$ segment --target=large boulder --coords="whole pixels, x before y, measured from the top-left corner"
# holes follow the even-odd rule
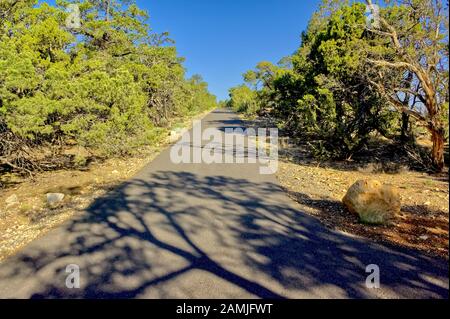
[[[370,224],[386,224],[392,221],[400,211],[401,205],[401,198],[398,189],[392,186],[383,184],[377,180],[369,179],[362,180],[359,180],[352,185],[348,190],[342,201],[349,211],[358,215],[361,221],[362,222]]]

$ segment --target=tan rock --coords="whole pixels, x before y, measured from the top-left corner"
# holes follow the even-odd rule
[[[63,200],[65,196],[63,193],[48,193],[46,194],[47,202],[48,204],[53,205],[62,201],[64,201]]]
[[[19,202],[18,196],[15,194],[10,195],[6,200],[5,199],[6,204],[14,204]]]
[[[362,222],[370,224],[383,224],[388,223],[394,219],[400,211],[401,205],[401,199],[397,188],[389,185],[384,185],[379,181],[371,179],[365,179],[363,180],[359,180],[352,185],[348,190],[342,201],[349,211],[355,214],[357,214]]]

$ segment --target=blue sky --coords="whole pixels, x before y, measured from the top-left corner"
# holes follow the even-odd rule
[[[290,54],[296,50],[300,43],[300,34],[305,29],[312,14],[319,6],[319,0],[149,0],[137,0],[139,7],[147,9],[150,15],[150,23],[153,29],[158,32],[166,31],[170,32],[171,38],[175,40],[179,54],[186,58],[185,66],[189,75],[200,74],[208,82],[210,91],[220,99],[228,98],[228,89],[233,86],[242,83],[242,73],[252,68],[259,62],[265,60],[276,63],[283,57]]]
[[[229,88],[242,83],[242,74],[256,65],[259,61],[270,61],[276,64],[282,57],[292,54],[298,47],[300,43],[300,34],[305,29],[312,14],[318,7],[321,0],[136,0],[139,7],[148,11],[150,16],[150,25],[155,32],[169,32],[171,38],[175,40],[179,55],[186,59],[184,64],[189,75],[200,74],[208,84],[210,91],[220,99],[227,99]],[[55,0],[39,1],[54,4]]]

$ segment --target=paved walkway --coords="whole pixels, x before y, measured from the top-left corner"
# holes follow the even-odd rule
[[[88,298],[335,298],[411,297],[415,298],[448,297],[448,264],[445,260],[432,259],[407,250],[388,248],[326,229],[315,219],[302,213],[296,204],[287,197],[273,175],[260,175],[258,164],[173,164],[169,159],[170,149],[167,149],[137,175],[104,198],[99,199],[84,213],[32,243],[19,253],[0,264],[0,297],[47,298],[83,297]],[[214,127],[223,132],[224,128],[243,125],[235,115],[225,110],[216,110],[201,121],[204,127]],[[370,264],[378,264],[382,281],[380,289],[368,289],[365,285],[366,276],[365,267]],[[81,289],[68,289],[65,285],[67,264],[76,264],[80,267]]]

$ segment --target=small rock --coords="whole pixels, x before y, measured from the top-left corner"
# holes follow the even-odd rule
[[[423,235],[419,237],[421,240],[427,240],[429,237],[427,235]]]
[[[179,134],[179,130],[175,129],[171,131],[170,131],[169,135],[173,137],[173,136],[177,136]]]
[[[431,205],[431,202],[428,201],[424,203],[424,206],[427,206]]]
[[[51,205],[61,202],[64,198],[65,195],[61,193],[47,193],[46,195],[47,199],[47,203]]]
[[[16,194],[12,194],[14,195],[9,196],[5,201],[7,205],[10,205],[15,204],[19,202],[19,200]]]
[[[180,135],[179,131],[176,131],[174,130],[170,132],[169,138],[169,142],[172,143],[177,141],[181,135]]]
[[[176,128],[172,130],[171,130],[169,134],[169,142],[171,143],[175,142],[183,135],[187,132],[187,128]]]

